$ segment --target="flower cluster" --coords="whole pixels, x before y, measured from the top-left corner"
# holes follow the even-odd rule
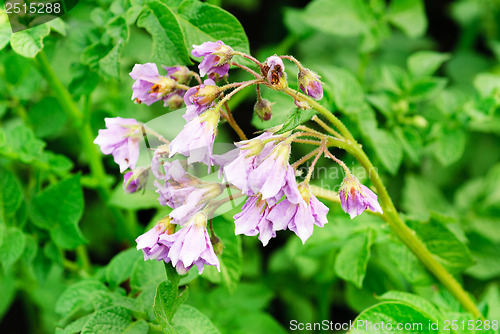
[[[318,152],[305,180],[298,185],[296,178],[296,166],[289,163],[292,142],[304,134],[300,132],[280,134],[273,128],[252,139],[235,143],[236,148],[222,155],[213,155],[213,147],[221,117],[225,118],[242,139],[247,139],[236,124],[226,103],[238,90],[254,84],[257,88],[257,100],[253,111],[263,122],[272,118],[272,103],[260,96],[259,84],[292,95],[299,108],[310,108],[311,98],[318,100],[324,95],[320,76],[303,66],[292,56],[271,56],[261,63],[249,55],[236,51],[221,41],[193,45],[192,56],[202,58],[199,68],[199,76],[184,66],[164,67],[167,75],[160,75],[157,66],[151,63],[135,65],[129,75],[134,79],[132,100],[149,105],[161,100],[166,107],[177,108],[185,104],[185,126],[171,142],[133,119],[106,118],[106,129],[100,131],[94,142],[99,145],[104,154],[112,154],[121,172],[131,169],[124,176],[123,187],[125,192],[132,193],[144,188],[150,170],[155,179],[154,183],[160,204],[172,208],[171,212],[151,229],[137,238],[137,248],[143,251],[145,259],[153,259],[170,263],[182,275],[195,265],[201,274],[205,265],[215,266],[220,272],[220,265],[217,255],[222,252],[223,243],[207,225],[219,205],[234,198],[220,198],[226,186],[241,191],[235,196],[248,196],[240,212],[234,215],[235,233],[258,237],[264,246],[281,230],[291,229],[303,243],[313,234],[314,226],[323,227],[327,222],[328,208],[312,193],[309,182],[314,165],[320,156],[328,153],[325,138],[320,136]],[[383,212],[374,194],[346,170],[347,175],[340,190],[341,207],[353,218],[368,208],[375,212]],[[145,131],[155,135],[164,143],[155,148],[150,167],[136,167],[139,155],[139,142]],[[219,167],[219,175],[225,183],[207,182],[187,172],[194,162]],[[255,76],[255,80],[218,86],[217,82],[228,77],[230,65],[236,65]],[[298,86],[309,98],[295,92],[290,94],[283,59],[293,60],[298,68]],[[258,63],[260,74],[245,66],[231,61],[237,54]],[[187,86],[194,75],[199,84],[192,87]],[[318,137],[318,131],[311,130],[308,134]],[[182,155],[187,159],[183,163],[177,158]],[[226,89],[235,89],[226,95]]]

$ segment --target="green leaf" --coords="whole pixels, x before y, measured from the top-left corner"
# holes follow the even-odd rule
[[[56,134],[64,125],[68,117],[61,107],[58,101],[55,97],[45,97],[37,103],[30,109],[28,114],[30,122],[33,126],[34,133],[37,137],[42,138]]]
[[[409,93],[410,95],[409,100],[413,102],[419,102],[417,101],[427,100],[432,98],[443,91],[447,84],[448,80],[444,78],[438,78],[433,77],[429,78],[422,78],[412,83]]]
[[[3,315],[8,311],[10,306],[14,299],[16,290],[16,281],[15,277],[11,276],[11,274],[2,274],[0,277],[0,319],[3,319]]]
[[[440,190],[435,184],[420,176],[410,174],[406,176],[402,197],[402,205],[406,212],[422,220],[429,220],[431,210],[445,214],[451,215],[453,213],[450,205]]]
[[[5,128],[6,142],[4,146],[0,148],[1,149],[18,156],[19,160],[23,162],[28,163],[37,158],[39,158],[45,145],[43,141],[37,139],[31,129],[22,124],[18,124],[9,128]]]
[[[116,207],[133,210],[145,209],[154,208],[161,208],[161,205],[158,200],[158,194],[152,191],[138,192],[130,194],[124,192],[122,184],[119,184],[113,191],[109,204]]]
[[[220,334],[219,330],[217,329],[207,316],[206,316],[194,307],[187,305],[182,305],[179,309],[175,314],[173,318],[173,322],[179,334]]]
[[[3,242],[0,247],[0,259],[5,270],[6,271],[10,270],[11,266],[20,258],[23,253],[25,246],[26,241],[25,239],[25,235],[18,227],[12,227],[7,229],[5,233]]]
[[[58,299],[55,308],[56,312],[62,315],[66,315],[73,312],[78,308],[87,307],[91,306],[92,296],[98,293],[104,292],[108,291],[105,285],[99,281],[92,279],[85,279],[87,280],[82,280],[68,287],[61,295]]]
[[[500,242],[494,242],[484,237],[477,233],[469,233],[467,236],[469,240],[469,245],[475,264],[466,271],[468,275],[481,280],[489,280],[494,278],[500,276]]]
[[[134,248],[130,248],[120,253],[114,257],[110,262],[106,268],[106,279],[111,289],[115,289],[119,285],[131,276],[132,270],[136,262],[142,260],[142,252],[141,252]]]
[[[157,320],[165,333],[170,333],[175,332],[171,322],[177,310],[185,301],[188,295],[188,288],[187,286],[179,296],[178,293],[178,287],[174,285],[169,281],[163,281],[157,287],[153,309]]]
[[[386,130],[378,129],[371,133],[370,140],[374,150],[377,156],[384,166],[392,175],[396,174],[402,161],[403,152],[401,143],[396,139],[394,135]]]
[[[112,306],[98,311],[93,314],[93,315],[88,321],[82,330],[82,334],[107,334],[126,333],[129,328],[134,325],[128,310],[124,308],[115,306]]]
[[[48,230],[52,238],[57,245],[65,249],[72,249],[85,242],[79,228],[78,223],[83,213],[83,195],[79,175],[76,175],[51,186],[34,196],[31,202],[30,211],[30,216],[33,222],[39,227]]]
[[[32,28],[14,33],[10,37],[10,41],[12,49],[17,53],[25,57],[30,58],[34,58],[43,48],[43,39],[50,33],[50,29],[48,25],[44,24]]]
[[[0,168],[0,223],[2,223],[4,219],[15,214],[15,213],[19,208],[23,199],[22,188],[19,182],[15,176],[10,171]]]
[[[274,134],[282,134],[289,131],[293,130],[302,123],[302,114],[303,110],[299,108],[290,111],[287,115],[287,117],[285,121],[279,131],[278,131]]]
[[[383,300],[389,300],[403,302],[410,305],[424,314],[435,321],[438,320],[445,319],[444,314],[440,311],[431,303],[426,299],[420,296],[413,294],[405,292],[399,291],[389,291],[377,298]]]
[[[346,113],[352,113],[359,112],[365,103],[363,89],[355,77],[348,71],[342,68],[331,66],[322,66],[320,72],[325,84],[325,91],[330,95],[338,109]]]
[[[250,53],[248,39],[244,30],[240,22],[230,13],[217,6],[193,0],[184,0],[177,9],[178,15],[177,17],[183,30],[187,45],[190,51],[193,44],[198,45],[208,41],[214,41],[221,40],[234,49],[241,52]]]
[[[141,320],[134,322],[127,327],[123,332],[123,334],[146,334],[150,333],[148,324],[145,320],[141,319]]]
[[[362,287],[364,277],[365,277],[368,261],[370,257],[371,249],[374,237],[374,231],[370,228],[367,232],[360,235],[357,235],[350,239],[344,247],[340,250],[335,263],[335,270],[340,277],[355,284],[358,288]]]
[[[152,61],[166,65],[183,64],[189,65],[191,63],[184,39],[184,35],[180,27],[180,25],[176,17],[166,5],[158,1],[151,1],[144,9],[137,21],[138,26],[146,29],[151,35],[153,39],[152,54]]]
[[[165,279],[165,271],[162,262],[156,261],[145,261],[137,260],[133,267],[132,272],[130,279],[130,284],[131,288],[135,291],[141,291],[152,285],[155,287],[162,281]]]
[[[405,153],[415,164],[419,164],[423,146],[422,139],[419,133],[415,129],[407,127],[402,128],[397,126],[394,130],[394,133],[400,142]]]
[[[415,78],[423,77],[428,76],[432,76],[439,67],[446,61],[451,58],[450,54],[431,51],[420,51],[413,54],[408,58],[407,62],[409,73]]]
[[[310,26],[322,32],[340,36],[349,37],[357,36],[366,33],[370,28],[370,22],[373,18],[371,14],[368,6],[364,1],[358,0],[345,1],[341,0],[315,0],[308,5],[301,16],[301,20]]]
[[[490,96],[495,92],[500,93],[500,75],[496,74],[486,73],[480,73],[475,77],[473,82],[474,86],[483,98]]]
[[[438,261],[442,263],[449,270],[453,272],[458,272],[462,271],[474,263],[470,252],[467,246],[456,237],[442,222],[433,215],[431,215],[431,219],[427,222],[423,222],[408,220],[407,223],[416,233],[419,239],[427,246],[428,250],[436,256]]]
[[[422,265],[418,259],[405,245],[398,241],[391,241],[384,245],[383,252],[388,255],[391,261],[399,270],[399,271],[408,282],[415,285],[425,286],[434,283],[432,276],[431,277],[426,268]]]
[[[409,304],[402,302],[383,302],[367,309],[364,311],[352,322],[357,325],[348,333],[357,334],[371,334],[375,332],[383,332],[379,330],[375,330],[367,324],[371,323],[372,326],[376,324],[380,325],[383,321],[387,329],[390,323],[393,331],[396,331],[397,325],[400,324],[410,324],[413,328],[406,330],[405,329],[397,330],[398,333],[403,334],[426,333],[426,334],[437,333],[440,331],[429,329],[429,322],[433,320],[427,315],[418,310]],[[383,331],[384,333],[388,333],[391,331]]]
[[[466,139],[465,129],[463,129],[448,123],[445,124],[441,123],[434,124],[432,131],[432,135],[435,139],[433,146],[433,153],[436,158],[442,165],[446,167],[459,160],[463,154],[465,149]]]
[[[9,22],[6,14],[4,13],[0,13],[0,51],[9,43],[11,35],[12,35],[12,30],[9,24]]]
[[[422,36],[425,32],[427,28],[427,20],[425,12],[424,5],[422,0],[392,0],[388,12],[388,21],[403,31],[408,36],[414,38]]]
[[[89,95],[97,86],[99,82],[99,77],[96,72],[89,70],[89,68],[80,64],[75,64],[71,66],[71,72],[73,76],[68,88],[71,93],[77,97],[84,95]]]

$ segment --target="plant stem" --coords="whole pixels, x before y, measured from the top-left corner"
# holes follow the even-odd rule
[[[241,128],[239,126],[233,117],[230,109],[227,102],[225,102],[224,105],[226,112],[226,114],[225,115],[228,122],[233,129],[237,134],[241,140],[247,140],[247,138],[245,134]]]
[[[419,260],[443,285],[462,305],[466,309],[476,318],[482,317],[481,313],[469,295],[452,275],[439,263],[421,240],[417,237],[415,232],[406,225],[399,215],[379,175],[370,160],[350,132],[340,120],[327,109],[309,97],[287,87],[284,92],[292,97],[305,101],[313,108],[322,114],[331,124],[335,126],[346,139],[346,142],[332,138],[327,139],[330,144],[344,149],[355,157],[367,171],[370,178],[377,191],[380,198],[381,205],[384,211],[382,217],[388,224],[396,235],[415,255]]]

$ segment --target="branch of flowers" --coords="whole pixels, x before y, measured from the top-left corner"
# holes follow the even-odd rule
[[[325,135],[324,134],[320,132],[303,125],[300,125],[296,127],[296,129],[307,132],[312,133],[318,136],[325,137]]]
[[[315,145],[320,145],[322,144],[321,141],[318,141],[306,139],[294,139],[293,142],[300,143]]]
[[[170,142],[161,135],[155,131],[151,129],[144,126],[146,133],[151,134],[158,138],[161,141],[166,144],[170,144]]]
[[[226,118],[228,122],[233,129],[238,135],[241,140],[247,140],[247,138],[245,134],[241,128],[239,126],[233,117],[230,109],[226,101],[224,104],[224,107],[227,113],[223,114]]]
[[[313,115],[312,120],[313,121],[317,123],[319,125],[329,133],[335,137],[342,139],[343,137],[336,131],[330,127],[318,117],[316,116],[318,115]]]
[[[416,236],[415,232],[406,225],[399,215],[377,171],[365,153],[358,144],[352,143],[347,146],[347,152],[353,155],[361,164],[366,170],[373,184],[377,190],[384,213],[382,217],[388,224],[401,241],[412,251],[419,260],[445,287],[462,305],[466,309],[476,318],[482,318],[481,313],[469,295],[452,275],[438,262],[420,239]]]
[[[319,147],[304,156],[292,164],[291,166],[295,169],[303,163],[305,162],[317,154],[321,149],[321,147]]]
[[[311,107],[319,112],[333,124],[347,140],[351,142],[356,143],[356,141],[352,135],[342,122],[334,115],[327,109],[311,98],[297,91],[287,87],[282,91],[295,99],[304,101],[310,105]]]
[[[195,76],[195,78],[200,85],[204,82],[201,79],[201,78],[198,73],[194,72],[195,71],[190,71],[190,73],[194,78]]]
[[[288,55],[281,55],[283,56],[278,56],[282,59],[286,59],[291,61],[295,63],[299,69],[304,67],[302,65],[295,57]]]
[[[319,159],[319,158],[326,149],[325,143],[323,140],[321,143],[321,147],[320,147],[318,152],[311,165],[309,168],[308,173],[305,178],[304,181],[305,184],[308,184],[312,176],[312,174],[314,170],[315,165]]]
[[[244,65],[239,64],[234,62],[231,62],[231,65],[238,67],[248,72],[257,78],[262,78],[262,76],[248,67]]]
[[[250,60],[258,65],[261,71],[262,73],[264,69],[262,63],[252,56],[242,52],[236,51],[234,51],[233,54],[235,55],[239,55]]]
[[[34,58],[34,63],[36,68],[45,79],[54,92],[56,97],[66,113],[72,121],[80,140],[84,152],[88,160],[91,172],[93,178],[98,180],[97,190],[101,198],[107,203],[111,195],[109,184],[105,171],[101,156],[95,145],[93,144],[94,136],[89,122],[84,122],[84,117],[66,88],[55,74],[44,52],[40,51]],[[126,226],[124,217],[120,210],[116,207],[110,206],[109,208],[117,222],[123,226]],[[127,231],[127,238],[131,241],[135,239],[135,236]]]
[[[228,87],[226,86],[238,87],[232,91],[227,95],[219,102],[218,103],[218,107],[222,106],[225,103],[235,94],[244,88],[254,84],[259,83],[265,81],[262,79],[257,79],[253,80],[244,82],[240,82],[220,87],[222,91],[223,90],[224,90],[232,87]],[[237,86],[233,85],[235,84],[239,84]]]

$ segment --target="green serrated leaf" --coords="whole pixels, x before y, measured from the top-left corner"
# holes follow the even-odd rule
[[[152,54],[152,60],[165,65],[184,64],[188,65],[192,64],[184,38],[184,34],[176,17],[168,6],[158,1],[150,1],[138,18],[137,25],[146,29],[151,35],[153,39]]]
[[[451,58],[450,54],[431,51],[420,51],[413,54],[408,58],[407,62],[409,73],[415,78],[428,76],[432,76],[439,67],[445,62]]]
[[[365,277],[368,261],[370,257],[371,249],[374,237],[374,231],[370,229],[367,232],[360,235],[357,235],[350,239],[346,245],[340,250],[335,263],[335,270],[340,277],[355,284],[358,288],[362,287],[364,277]]]
[[[5,13],[0,13],[0,51],[9,43],[12,32],[12,30],[9,24],[7,16]]]
[[[445,78],[438,78],[432,77],[430,78],[422,78],[414,82],[410,88],[409,93],[410,95],[409,100],[413,102],[419,102],[417,101],[427,100],[432,98],[443,91],[449,81]]]
[[[383,300],[387,300],[398,301],[403,302],[412,306],[423,314],[424,314],[434,321],[441,320],[445,320],[445,315],[440,311],[431,303],[426,299],[420,296],[413,294],[405,292],[399,291],[389,291],[377,298]]]
[[[220,334],[219,330],[217,329],[207,316],[206,316],[194,307],[187,305],[182,305],[176,313],[173,318],[173,322],[175,327],[179,334]]]
[[[74,311],[78,308],[80,308],[91,305],[92,300],[91,296],[96,293],[108,291],[105,285],[97,280],[91,279],[82,280],[68,287],[61,295],[57,301],[55,308],[56,312],[62,315],[66,315]]]
[[[424,34],[427,28],[427,20],[424,5],[422,0],[392,0],[388,12],[388,20],[394,25],[403,31],[408,36],[414,38],[421,36]]]
[[[403,149],[407,156],[416,164],[420,163],[420,159],[422,152],[423,145],[421,136],[415,129],[407,127],[402,128],[397,126],[394,130],[394,133],[398,139],[401,143]]]
[[[32,130],[23,124],[18,124],[5,129],[6,142],[2,149],[7,151],[17,156],[19,160],[25,163],[29,163],[41,156],[45,143],[37,138],[35,136]]]
[[[123,43],[124,42],[120,41],[103,57],[98,61],[100,71],[105,75],[119,80],[120,74],[120,56],[119,56]]]
[[[398,241],[391,241],[384,245],[383,246],[383,250],[388,256],[390,260],[408,282],[415,285],[424,286],[435,282],[432,277],[418,259],[405,245]]]
[[[298,108],[292,110],[288,113],[284,123],[280,130],[275,133],[276,134],[282,134],[289,131],[293,130],[299,125],[302,123],[302,109]]]
[[[141,291],[145,289],[150,286],[156,287],[159,283],[165,279],[165,272],[164,267],[162,263],[158,261],[143,261],[139,260],[135,262],[133,267],[132,272],[130,279],[130,284],[131,288],[135,291]]]
[[[129,329],[133,325],[132,320],[130,314],[128,310],[124,308],[115,306],[112,306],[98,311],[93,314],[93,315],[88,321],[82,330],[82,334],[110,334],[123,333]]]
[[[72,249],[85,242],[79,228],[78,223],[83,213],[83,195],[79,175],[76,175],[51,186],[34,196],[31,202],[30,211],[30,216],[33,222],[39,227],[48,230],[54,242],[61,247],[65,249]]]
[[[50,29],[48,25],[44,24],[25,30],[14,33],[10,36],[10,43],[13,50],[20,55],[29,58],[34,58],[43,48],[43,39],[50,34]]]

